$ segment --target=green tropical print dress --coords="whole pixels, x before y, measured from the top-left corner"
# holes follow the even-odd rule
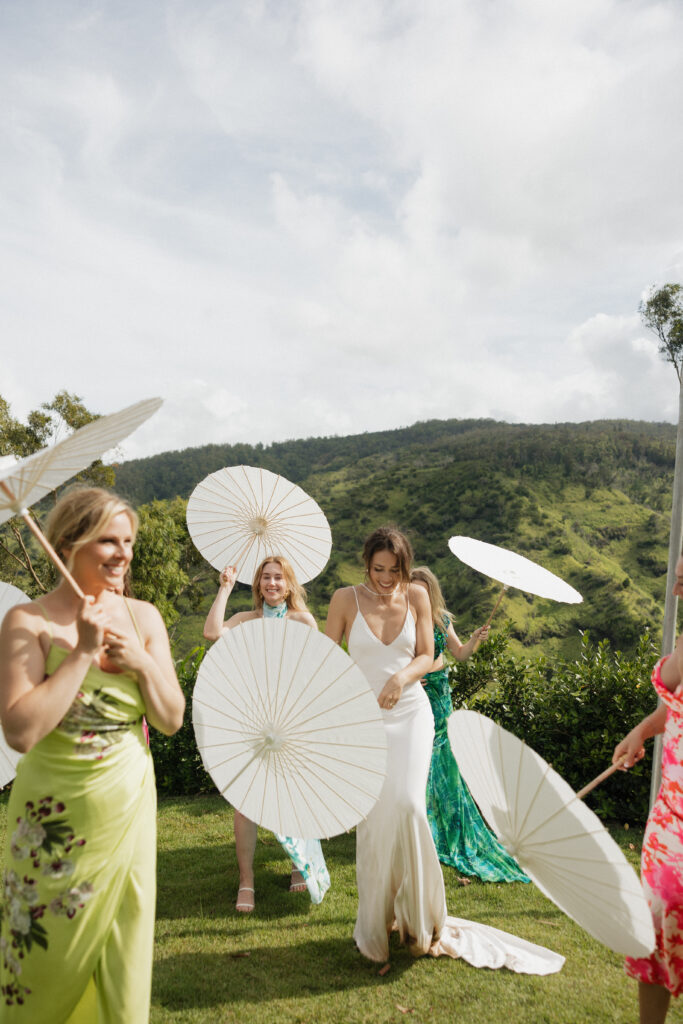
[[[129,673],[109,674],[92,664],[64,720],[20,759],[9,802],[0,905],[0,1017],[5,1024],[76,1024],[145,1024],[149,1018],[156,889],[156,795],[152,759],[142,729],[144,706],[136,678]],[[46,663],[46,674],[53,674],[69,652],[53,642]]]
[[[426,674],[425,687],[434,714],[435,734],[426,797],[428,819],[439,859],[443,863],[453,867],[464,875],[475,876],[484,881],[497,882],[530,881],[516,862],[487,828],[460,772],[448,738],[447,723],[453,709],[447,669],[446,668]],[[446,650],[447,619],[443,630],[434,625],[435,660]]]

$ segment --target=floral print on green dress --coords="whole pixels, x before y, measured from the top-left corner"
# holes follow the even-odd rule
[[[123,739],[130,727],[129,723],[113,721],[108,710],[117,704],[116,699],[100,689],[95,689],[86,693],[80,691],[59,725],[59,730],[72,738],[74,743],[79,747],[79,754],[99,760],[109,752],[116,743]]]
[[[69,878],[74,870],[74,862],[69,857],[70,851],[85,845],[86,840],[75,836],[64,814],[66,805],[50,796],[44,796],[37,804],[32,801],[26,803],[25,817],[19,817],[10,841],[11,856],[17,863],[17,870],[4,869],[0,904],[0,921],[6,920],[5,934],[0,937],[0,953],[11,980],[1,988],[6,1005],[21,1004],[32,991],[20,983],[22,961],[36,945],[47,951],[49,942],[47,929],[43,923],[46,913],[73,918],[94,894],[92,883],[84,882],[77,886],[66,885],[48,904],[39,902],[37,879],[31,871],[56,881]]]

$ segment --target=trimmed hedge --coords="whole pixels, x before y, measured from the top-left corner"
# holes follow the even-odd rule
[[[176,672],[186,700],[186,707],[183,725],[174,736],[166,736],[156,730],[150,730],[150,746],[154,760],[157,791],[165,795],[186,795],[215,792],[215,785],[204,768],[196,745],[192,720],[192,693],[199,668],[206,652],[206,647],[196,647],[186,656],[176,663]]]
[[[486,715],[522,739],[548,761],[577,790],[610,765],[614,746],[636,723],[656,707],[656,698],[649,679],[657,656],[650,634],[643,634],[634,654],[628,656],[612,651],[607,640],[595,644],[587,634],[582,635],[580,657],[575,660],[517,660],[508,651],[509,629],[499,632],[468,661],[449,668],[454,708],[466,706]],[[158,792],[171,796],[214,792],[214,784],[204,769],[196,746],[191,719],[192,691],[206,648],[195,648],[175,666],[187,703],[184,726],[171,738],[152,730],[150,745],[154,756]],[[645,759],[628,772],[617,772],[588,795],[587,801],[602,818],[623,823],[642,823],[647,816],[651,766],[651,743]]]
[[[607,640],[595,644],[587,633],[582,634],[580,656],[575,660],[517,660],[507,653],[507,630],[482,647],[473,659],[451,670],[454,707],[466,706],[487,716],[523,740],[550,764],[577,791],[611,764],[614,747],[635,724],[656,708],[656,697],[649,681],[658,656],[649,633],[642,635],[634,653],[628,656],[612,651]],[[651,765],[651,743],[644,759],[628,772],[617,772],[589,794],[585,801],[603,818],[625,823],[643,823],[648,812]],[[484,685],[487,691],[475,693]]]

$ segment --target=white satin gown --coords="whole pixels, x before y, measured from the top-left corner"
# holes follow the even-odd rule
[[[386,962],[389,951],[388,935],[394,926],[415,955],[461,957],[476,967],[506,967],[516,972],[543,975],[561,970],[564,957],[498,929],[448,916],[442,872],[426,814],[426,790],[435,728],[429,699],[419,681],[406,686],[394,709],[382,711],[388,743],[387,775],[378,802],[357,829],[356,871],[359,903],[354,938],[361,953],[373,961]],[[400,634],[389,644],[385,644],[371,631],[359,607],[355,589],[357,610],[348,639],[348,650],[378,697],[390,676],[414,660],[416,645],[415,622],[407,604],[406,615]]]

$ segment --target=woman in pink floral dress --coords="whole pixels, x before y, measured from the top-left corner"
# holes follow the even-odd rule
[[[653,685],[662,703],[656,711],[636,726],[615,749],[613,762],[625,755],[624,768],[630,767],[644,756],[644,740],[664,732],[661,787],[650,813],[644,837],[641,860],[641,881],[652,912],[656,936],[656,948],[648,958],[626,958],[626,972],[639,981],[640,1024],[663,1024],[667,1014],[671,995],[679,996],[683,989],[683,636],[680,636],[673,655],[661,659],[654,668],[652,676]],[[675,596],[683,597],[683,557],[676,565]]]

